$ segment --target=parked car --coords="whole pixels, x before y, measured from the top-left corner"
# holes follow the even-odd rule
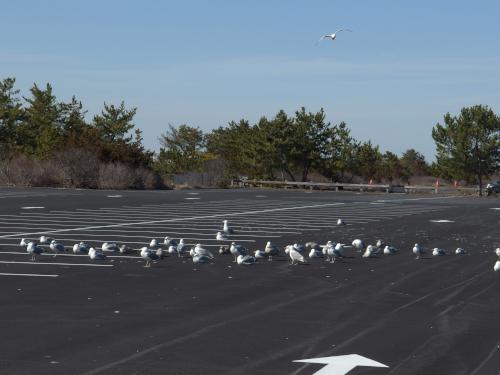
[[[492,194],[496,194],[500,193],[500,180],[496,180],[498,181],[493,181],[487,184],[486,188],[486,192],[488,196]]]

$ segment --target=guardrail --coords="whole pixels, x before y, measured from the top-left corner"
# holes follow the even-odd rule
[[[388,193],[396,192],[407,193],[425,192],[440,193],[457,193],[478,194],[479,188],[462,187],[434,186],[404,185],[406,186],[383,184],[362,184],[340,183],[307,182],[289,181],[246,180],[234,180],[230,183],[232,187],[257,187],[292,188],[301,188],[313,190],[314,189],[323,190],[333,189],[338,191],[342,190],[367,192],[368,191],[380,191]]]

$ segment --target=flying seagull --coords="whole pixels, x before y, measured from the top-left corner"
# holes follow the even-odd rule
[[[333,42],[336,38],[338,33],[344,31],[352,32],[352,30],[346,29],[338,29],[338,30],[331,34],[322,36],[318,42],[317,43],[325,39],[331,39]]]

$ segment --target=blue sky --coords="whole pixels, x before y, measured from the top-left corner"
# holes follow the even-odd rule
[[[313,112],[324,108],[331,123],[345,121],[359,140],[371,140],[383,149],[400,153],[413,146],[432,161],[435,148],[430,134],[432,128],[446,112],[457,113],[463,105],[486,104],[499,111],[500,89],[500,1],[399,1],[393,0],[293,1],[125,1],[5,1],[1,3],[0,28],[3,38],[0,50],[0,78],[14,76],[24,96],[34,82],[42,85],[50,81],[59,100],[67,100],[73,95],[83,102],[90,115],[100,111],[104,101],[139,107],[135,124],[144,131],[144,143],[148,148],[159,149],[157,137],[169,126],[184,123],[208,130],[242,118],[255,122],[263,115],[271,117],[281,109],[291,113],[302,106]],[[332,32],[340,27],[351,28],[353,33],[341,33],[334,43],[327,41],[314,45],[321,35]]]

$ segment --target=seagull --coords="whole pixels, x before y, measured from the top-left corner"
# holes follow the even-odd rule
[[[245,255],[241,254],[237,256],[236,260],[237,264],[242,265],[250,265],[255,263],[256,262],[256,258],[250,255]]]
[[[330,261],[330,257],[328,253],[330,251],[331,253],[337,244],[336,243],[331,241],[327,241],[326,245],[323,245],[322,249],[321,247],[321,251],[326,258],[325,261]]]
[[[500,259],[500,247],[498,248],[497,249],[496,247],[495,252],[498,258],[499,257]]]
[[[219,241],[223,241],[228,240],[228,238],[227,234],[221,232],[217,232],[216,236],[216,240]]]
[[[226,246],[220,246],[219,250],[219,254],[223,255],[224,254],[230,254],[229,248]]]
[[[30,242],[31,241],[28,241],[24,238],[22,238],[19,245],[25,247],[27,247]]]
[[[330,259],[330,263],[335,263],[336,259],[339,258],[343,257],[344,248],[344,244],[338,243],[333,246],[330,246],[327,251],[327,253]]]
[[[102,260],[106,259],[106,256],[101,252],[92,247],[89,250],[88,254],[91,260]]]
[[[393,255],[397,253],[398,251],[398,249],[396,247],[388,245],[386,245],[383,251],[384,254],[389,255]]]
[[[133,250],[132,248],[124,244],[122,244],[119,248],[119,252],[122,254],[127,254],[132,252]]]
[[[152,250],[145,246],[146,247],[142,247],[141,250],[140,254],[142,258],[146,260],[146,264],[145,267],[150,267],[151,265],[151,261],[156,261],[160,259],[160,258],[156,253],[156,252]]]
[[[425,252],[423,248],[417,243],[415,243],[414,248],[413,246],[412,252],[417,256],[416,259],[420,259],[420,255],[424,254]]]
[[[354,241],[353,239],[352,245],[354,248],[358,250],[358,252],[362,252],[362,251],[364,248],[365,247],[363,241],[359,239],[355,239]]]
[[[458,248],[455,250],[455,254],[458,255],[462,255],[466,253],[464,249],[462,248]]]
[[[318,43],[323,40],[328,38],[332,40],[333,42],[336,38],[338,33],[344,31],[352,32],[352,30],[346,29],[338,29],[338,30],[331,34],[322,36],[318,42],[316,43]]]
[[[173,245],[170,245],[168,249],[168,253],[171,254],[176,254],[177,252],[177,247]]]
[[[55,240],[52,240],[49,246],[51,250],[54,254],[54,258],[58,253],[64,253],[65,251],[65,246]]]
[[[195,264],[202,263],[209,263],[211,259],[211,258],[205,255],[195,254],[196,255],[192,257],[193,263],[197,263]]]
[[[107,252],[118,252],[119,250],[119,248],[117,244],[116,243],[112,243],[104,242],[101,247],[102,251]]]
[[[309,258],[318,258],[323,257],[322,249],[320,245],[315,242],[308,242],[305,244],[305,248],[307,249],[311,249],[309,253]]]
[[[442,256],[446,255],[446,253],[444,249],[436,248],[434,248],[432,254],[434,256]]]
[[[344,220],[339,218],[337,221],[337,225],[339,226],[346,225],[346,224]]]
[[[268,260],[271,261],[272,261],[272,256],[276,256],[279,255],[279,249],[269,241],[268,241],[264,250],[265,252],[268,256]]]
[[[211,259],[214,259],[214,255],[208,250],[202,247],[201,244],[195,244],[197,245],[193,248],[195,255],[202,255],[207,257]]]
[[[262,259],[266,258],[266,254],[265,251],[259,250],[255,250],[254,253],[254,257],[257,259]]]
[[[73,253],[76,254],[88,254],[89,248],[89,247],[86,243],[82,242],[78,243],[75,243],[73,246]]]
[[[168,247],[173,246],[177,246],[177,242],[173,239],[169,238],[170,237],[166,236],[163,243]]]
[[[234,242],[232,242],[230,248],[231,255],[232,254],[235,258],[235,262],[237,262],[237,259],[239,255],[247,255],[247,251],[243,246],[239,245]]]
[[[323,257],[323,253],[322,253],[321,249],[318,249],[312,248],[309,253],[309,258],[321,258]]]
[[[176,246],[176,250],[178,254],[178,257],[182,257],[182,255],[186,250],[187,252],[187,246],[185,244],[183,239],[181,238],[179,241],[178,245]]]
[[[380,250],[383,250],[385,246],[386,246],[385,241],[381,240],[383,239],[378,239],[376,243],[376,247]]]
[[[376,249],[376,247],[372,245],[368,245],[363,255],[361,256],[364,258],[369,258],[377,254],[378,253],[378,249]]]
[[[32,241],[28,243],[27,242],[26,249],[27,247],[27,252],[32,255],[31,259],[32,261],[36,261],[36,257],[43,252],[43,248],[40,246],[35,243],[37,242]]]
[[[158,259],[163,259],[164,257],[164,253],[162,248],[159,248],[155,250],[156,255],[160,258]]]
[[[295,261],[303,263],[305,263],[305,260],[303,255],[298,251],[296,245],[298,244],[294,244],[294,245],[287,246],[288,250],[288,255],[290,256],[291,260],[291,265],[297,264],[295,262]]]
[[[153,249],[157,247],[158,247],[158,241],[156,239],[152,239],[150,242],[150,243],[149,247]]]
[[[293,248],[298,252],[301,254],[303,254],[306,250],[305,246],[300,244],[295,243],[294,245],[293,243]]]
[[[42,235],[39,240],[40,244],[50,244],[53,239],[53,238],[48,237],[44,235]]]
[[[228,225],[228,220],[224,220],[223,223],[223,232],[227,235],[233,234],[234,233],[234,229]]]
[[[329,240],[322,248],[322,252],[325,257],[325,261],[332,261],[333,256],[333,252],[335,248],[336,244],[336,243]]]
[[[494,267],[494,271],[496,272],[500,271],[500,260],[497,260],[495,263]]]

